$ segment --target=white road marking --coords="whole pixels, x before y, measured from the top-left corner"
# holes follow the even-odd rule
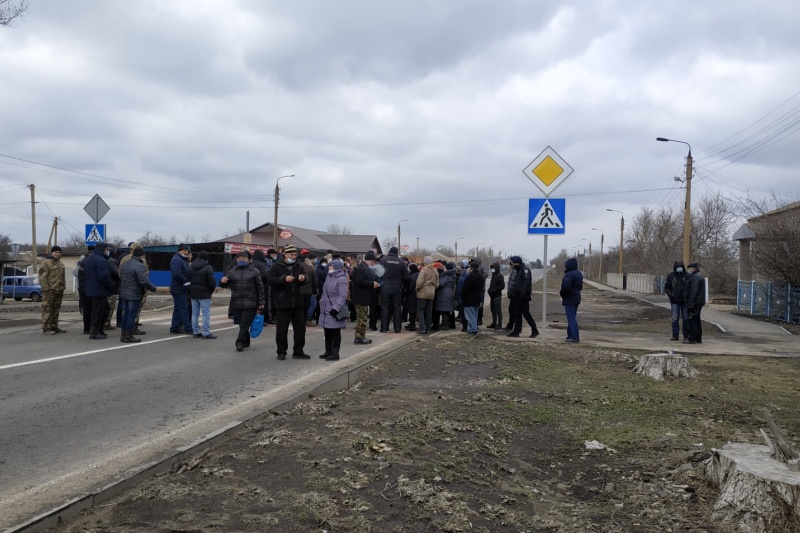
[[[106,352],[142,346],[155,343],[185,338],[189,338],[188,335],[181,335],[179,336],[171,336],[166,338],[147,341],[143,341],[139,343],[131,344],[127,344],[87,351],[71,354],[29,361],[0,366],[0,371],[20,367],[72,358]],[[211,331],[220,331],[237,328],[238,330],[239,325],[234,325],[223,328],[219,328]]]

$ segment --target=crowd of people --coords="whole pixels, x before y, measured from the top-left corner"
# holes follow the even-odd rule
[[[278,360],[285,360],[289,352],[289,325],[293,331],[291,358],[310,359],[304,351],[306,328],[323,327],[325,350],[319,357],[328,361],[339,360],[343,328],[354,322],[354,344],[370,344],[366,329],[388,333],[414,332],[424,335],[436,330],[460,329],[468,335],[476,335],[483,324],[483,311],[487,293],[492,320],[487,329],[508,331],[507,337],[519,337],[525,322],[529,326],[531,339],[540,335],[530,311],[532,275],[519,256],[509,257],[510,270],[507,284],[498,262],[486,269],[479,257],[458,262],[436,261],[428,255],[418,265],[392,247],[386,255],[377,256],[373,250],[356,257],[328,251],[319,258],[312,252],[291,247],[237,252],[231,267],[220,280],[219,286],[230,290],[228,315],[239,328],[234,347],[240,352],[251,346],[251,327],[257,315],[263,315],[264,324],[276,326],[275,341]],[[107,339],[107,330],[120,329],[120,342],[141,343],[140,313],[149,292],[154,292],[143,247],[138,243],[130,243],[126,254],[117,259],[113,246],[98,242],[78,264],[75,274],[78,278],[79,305],[83,318],[83,332],[93,340]],[[206,251],[193,256],[188,245],[180,244],[170,263],[170,291],[174,304],[169,333],[207,340],[217,339],[210,329],[211,298],[218,286]],[[39,271],[43,286],[42,329],[47,335],[66,332],[58,327],[58,316],[65,283],[59,248],[55,246]],[[566,271],[560,292],[568,320],[567,342],[580,342],[576,317],[583,279],[573,258],[566,262]],[[508,321],[504,327],[502,297],[504,289],[508,299]]]

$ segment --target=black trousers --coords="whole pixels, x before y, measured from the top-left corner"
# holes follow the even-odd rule
[[[341,344],[341,329],[337,328],[324,328],[324,333],[325,353],[330,355],[331,354],[339,355]]]
[[[529,309],[530,300],[523,298],[512,298],[510,303],[511,321],[513,324],[512,332],[519,334],[522,328],[522,319],[524,318],[530,327],[532,331],[538,333],[538,329]]]
[[[688,314],[689,334],[688,339],[692,341],[702,342],[702,332],[701,311],[702,307],[697,307],[689,309]]]
[[[106,322],[110,308],[106,297],[97,297],[99,298],[91,297],[91,312],[90,333],[101,333]]]
[[[276,339],[277,353],[285,355],[288,353],[288,331],[290,322],[293,328],[293,354],[302,354],[305,343],[305,331],[307,316],[307,310],[300,306],[287,309],[276,309]]]
[[[250,309],[234,310],[234,323],[238,323],[239,327],[239,331],[237,336],[236,343],[237,344],[241,343],[244,347],[249,347],[251,342],[250,332],[249,331],[253,321],[257,312],[257,308],[252,308]]]
[[[388,287],[382,289],[381,296],[381,330],[388,330],[390,317],[392,318],[395,332],[400,332],[401,328],[401,314],[402,292],[402,286],[396,288]]]

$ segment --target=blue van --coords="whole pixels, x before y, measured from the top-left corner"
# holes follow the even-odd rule
[[[14,298],[15,301],[20,301],[24,298],[29,299],[35,302],[40,302],[42,298],[42,289],[39,283],[38,276],[8,276],[2,278],[2,299],[9,298]]]

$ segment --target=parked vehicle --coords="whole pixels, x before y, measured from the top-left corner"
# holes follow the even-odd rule
[[[2,299],[9,298],[14,298],[15,301],[20,301],[24,298],[37,302],[41,301],[42,297],[42,289],[39,283],[38,276],[8,276],[2,278]]]

